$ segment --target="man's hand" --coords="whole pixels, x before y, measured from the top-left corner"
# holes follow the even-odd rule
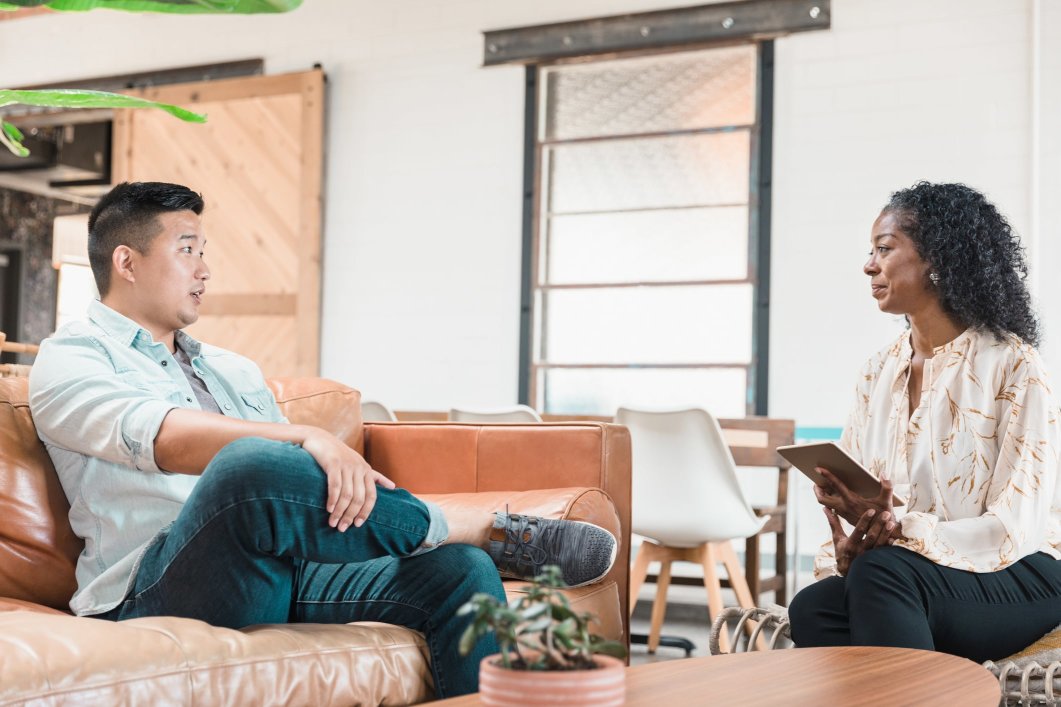
[[[822,486],[815,484],[814,491],[819,503],[834,512],[853,526],[869,509],[879,513],[892,512],[893,508],[892,492],[893,488],[890,479],[882,473],[880,480],[881,489],[878,495],[872,498],[865,498],[849,489],[842,481],[826,468],[816,467],[817,471],[825,478],[826,484]]]
[[[392,490],[396,485],[388,478],[371,468],[361,455],[324,430],[313,428],[302,442],[302,447],[311,454],[327,475],[328,483],[328,495],[326,508],[330,515],[328,524],[343,533],[351,526],[360,527],[370,515],[377,498],[376,484]]]
[[[246,437],[258,437],[301,445],[321,466],[328,478],[328,495],[326,507],[330,515],[329,524],[342,532],[352,525],[360,527],[368,517],[376,501],[376,484],[392,490],[396,485],[383,475],[373,470],[361,456],[328,431],[312,426],[250,421],[189,409],[174,409],[166,415],[155,441],[155,459],[158,466],[166,471],[200,475],[217,453],[232,441]]]
[[[870,550],[887,544],[898,527],[891,512],[878,513],[873,509],[867,510],[859,519],[850,535],[845,533],[837,515],[828,508],[822,508],[826,515],[832,532],[834,549],[838,573],[845,577],[852,561],[860,555]]]

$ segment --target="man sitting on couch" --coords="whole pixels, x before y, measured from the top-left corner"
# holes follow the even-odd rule
[[[468,619],[454,614],[476,592],[505,598],[499,576],[532,577],[546,564],[559,564],[569,585],[591,583],[609,572],[617,551],[613,535],[591,524],[499,513],[484,517],[479,527],[449,527],[441,509],[400,489],[332,434],[315,427],[287,424],[256,365],[242,356],[196,341],[181,330],[196,321],[210,272],[205,262],[201,196],[182,186],[162,183],[127,183],[117,186],[96,205],[89,218],[89,257],[101,298],[90,306],[87,321],[67,325],[43,343],[30,376],[30,406],[37,430],[52,459],[70,503],[70,523],[86,544],[77,564],[77,590],[70,603],[75,614],[113,620],[158,615],[186,616],[233,629],[262,623],[382,621],[424,632],[439,697],[476,691],[478,658],[498,649],[482,640],[475,655],[462,659],[456,646]]]

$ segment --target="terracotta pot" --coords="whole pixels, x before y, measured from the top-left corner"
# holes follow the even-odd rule
[[[597,655],[593,658],[599,668],[590,670],[552,671],[532,671],[507,669],[498,664],[499,656],[495,654],[484,658],[480,664],[480,699],[482,704],[495,707],[524,707],[566,705],[579,705],[599,707],[623,705],[625,700],[625,662],[609,656]]]

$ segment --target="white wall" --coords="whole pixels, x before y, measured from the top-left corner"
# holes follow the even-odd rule
[[[533,3],[418,0],[367,2],[309,0],[291,15],[247,17],[173,17],[105,12],[44,16],[0,24],[0,85],[20,85],[262,56],[270,73],[301,70],[321,61],[329,78],[324,280],[323,371],[399,408],[441,409],[453,404],[501,404],[515,401],[518,375],[523,71],[518,67],[481,68],[481,30],[672,6],[669,0],[549,0]],[[1032,221],[1032,36],[1039,35],[1041,195],[1036,212],[1047,236],[1058,217],[1057,135],[1060,20],[1058,3],[1041,0],[833,0],[833,30],[789,36],[777,42],[774,195],[771,414],[795,417],[801,425],[841,425],[854,372],[865,357],[889,339],[900,325],[876,313],[860,271],[870,223],[890,191],[921,178],[961,180],[984,189],[1027,235]],[[1050,321],[1061,315],[1060,279],[1044,277],[1044,302]],[[1057,263],[1059,246],[1048,236],[1039,240],[1043,256]],[[1041,2],[1041,23],[1033,30],[1034,3]]]
[[[1061,277],[1058,272],[1061,262],[1061,40],[1061,3],[1054,0],[1033,0],[1033,28],[1037,61],[1033,76],[1038,119],[1036,124],[1032,170],[1037,175],[1034,208],[1037,254],[1034,260],[1039,309],[1045,332],[1043,351],[1047,366],[1053,373],[1055,395],[1061,390]]]
[[[491,0],[309,0],[291,15],[247,17],[172,17],[101,12],[45,16],[0,24],[0,86],[14,86],[264,56],[268,73],[303,70],[320,61],[327,73],[329,91],[324,260],[323,374],[349,383],[399,409],[444,409],[452,404],[495,405],[515,402],[518,374],[523,108],[522,67],[481,68],[482,30],[671,7],[675,0],[539,0],[528,4]],[[920,179],[964,181],[985,191],[1003,209],[1032,249],[1052,368],[1061,376],[1061,345],[1051,345],[1051,335],[1061,337],[1061,280],[1053,271],[1061,261],[1061,198],[1061,2],[1047,0],[832,0],[832,30],[790,36],[777,41],[770,414],[794,417],[802,426],[840,426],[844,419],[855,374],[862,361],[897,333],[901,324],[877,312],[862,271],[870,225],[890,192]],[[806,551],[819,539],[817,511],[809,501],[801,544]]]
[[[391,0],[387,2],[310,0],[290,15],[245,17],[132,15],[105,11],[38,17],[0,24],[0,86],[15,86],[263,56],[269,73],[303,70],[320,61],[327,73],[329,94],[324,255],[322,371],[398,408],[443,409],[455,403],[486,405],[514,402],[517,396],[521,254],[523,75],[522,67],[482,68],[482,30],[670,6],[666,0],[543,0],[532,3],[504,3],[487,0]]]
[[[888,2],[834,0],[832,31],[793,36],[778,42],[773,237],[771,415],[795,417],[801,425],[841,425],[848,407],[857,369],[869,354],[886,344],[903,325],[878,312],[860,268],[867,256],[870,226],[890,192],[921,179],[964,182],[982,190],[1001,208],[1021,234],[1029,234],[1031,188],[1029,3],[986,0],[892,0]]]

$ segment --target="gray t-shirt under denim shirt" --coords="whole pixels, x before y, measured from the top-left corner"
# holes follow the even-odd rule
[[[223,414],[216,400],[207,388],[205,383],[196,371],[187,353],[180,345],[175,344],[175,357],[182,371],[189,382],[202,410],[208,412]]]

